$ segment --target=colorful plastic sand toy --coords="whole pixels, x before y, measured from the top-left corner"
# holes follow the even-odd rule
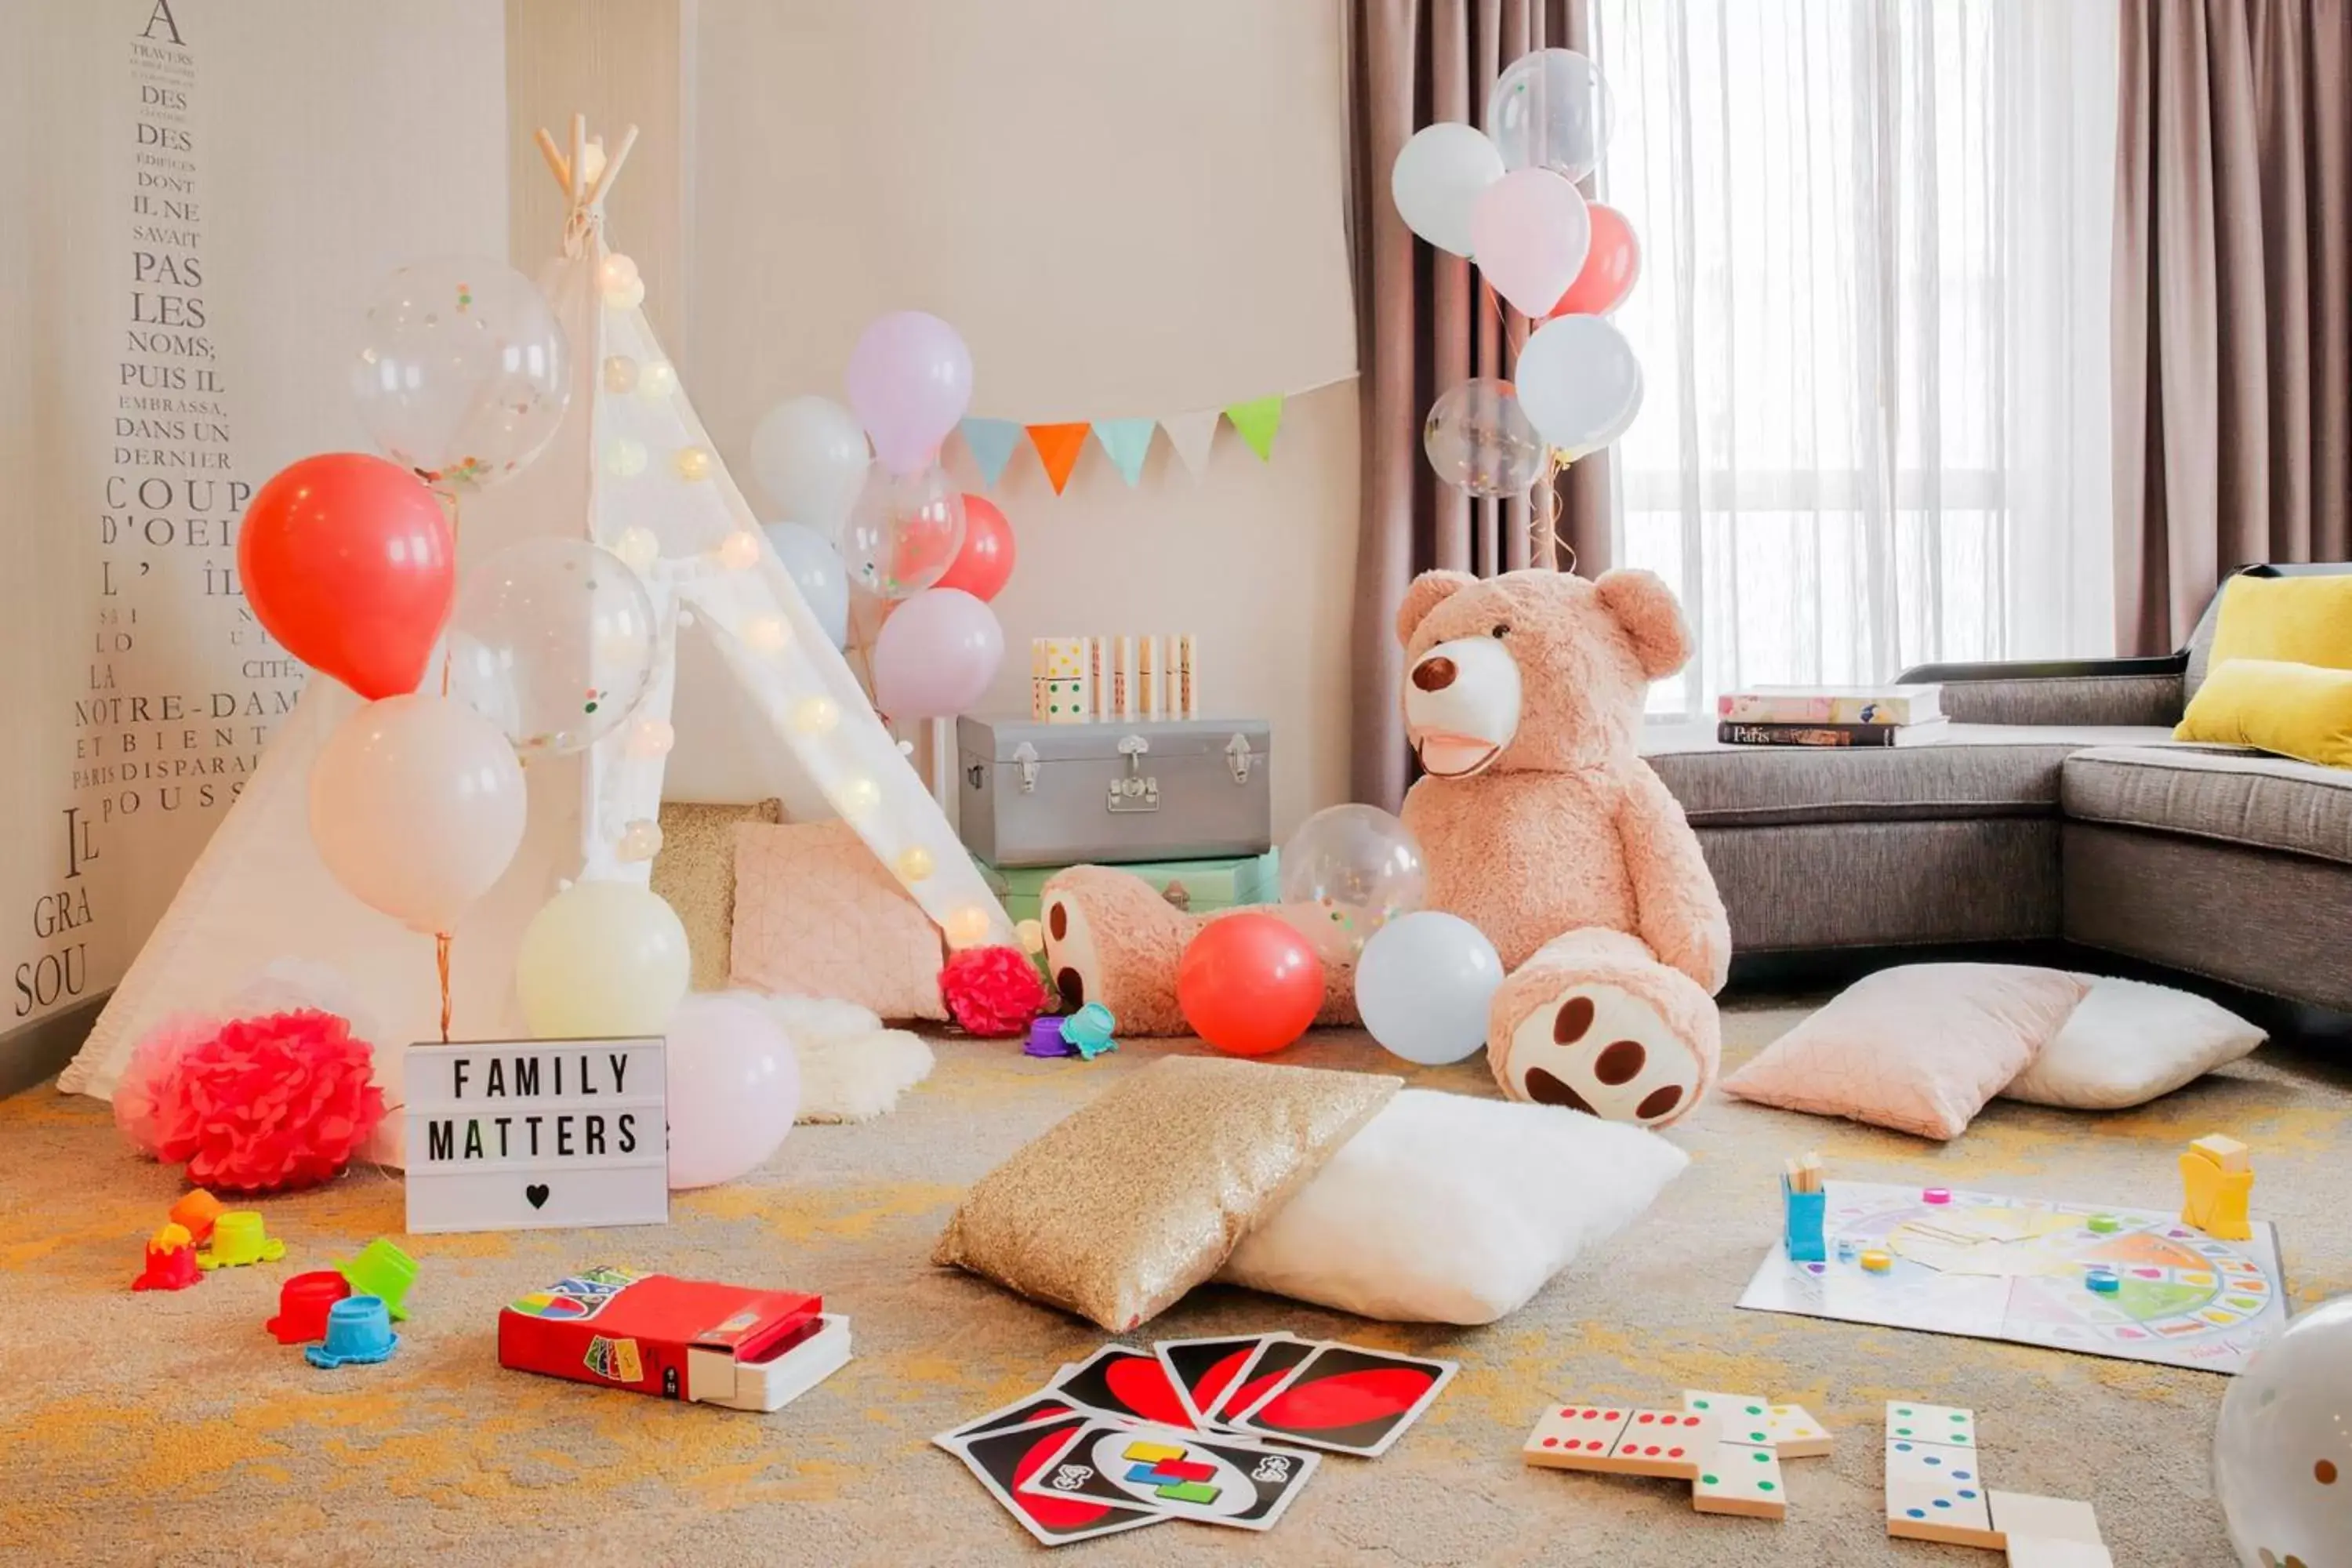
[[[1110,1010],[1102,1005],[1089,1003],[1061,1022],[1061,1037],[1072,1047],[1082,1059],[1091,1059],[1103,1052],[1118,1048],[1115,1038],[1116,1019]]]
[[[412,1257],[390,1240],[379,1237],[367,1244],[353,1258],[336,1264],[335,1268],[350,1285],[353,1295],[376,1297],[384,1301],[392,1321],[404,1321],[410,1316],[404,1301],[417,1275],[417,1264]]]
[[[201,1282],[202,1277],[190,1232],[182,1225],[166,1223],[146,1243],[142,1272],[132,1281],[132,1290],[179,1290]]]
[[[279,1260],[286,1254],[283,1240],[268,1236],[262,1215],[257,1211],[225,1211],[216,1217],[209,1248],[197,1254],[196,1265],[206,1271],[224,1267],[239,1267]]]
[[[282,1345],[320,1341],[326,1334],[331,1308],[353,1294],[350,1284],[341,1273],[331,1269],[299,1273],[282,1283],[278,1313],[264,1326]]]
[[[373,1296],[352,1296],[331,1304],[328,1312],[323,1343],[305,1346],[304,1356],[313,1366],[331,1369],[349,1364],[372,1364],[390,1359],[400,1341],[393,1331],[385,1301]]]
[[[184,1194],[168,1211],[168,1219],[186,1229],[194,1243],[202,1245],[208,1241],[224,1206],[217,1198],[205,1189],[196,1188]]]
[[[1063,1019],[1054,1016],[1045,1016],[1034,1020],[1023,1053],[1033,1058],[1061,1058],[1076,1054],[1076,1050],[1063,1038]]]

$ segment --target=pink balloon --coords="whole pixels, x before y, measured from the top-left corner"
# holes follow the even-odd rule
[[[845,375],[849,403],[872,439],[877,458],[894,474],[913,473],[935,461],[938,448],[969,409],[973,369],[969,351],[955,329],[940,318],[919,311],[902,311],[881,316],[865,329],[852,353]]]
[[[761,1004],[748,997],[722,994],[690,996],[678,1006],[666,1033],[669,1168],[668,1185],[676,1191],[735,1180],[772,1156],[793,1125],[800,1101],[800,1076],[794,1047],[782,1027]]]
[[[1615,310],[1631,292],[1640,275],[1642,258],[1638,237],[1622,213],[1603,203],[1588,203],[1591,237],[1587,258],[1577,278],[1548,314],[1552,317],[1574,314],[1607,315]]]
[[[1548,169],[1532,166],[1509,172],[1481,193],[1471,210],[1470,226],[1475,259],[1490,285],[1513,307],[1524,314],[1540,317],[1557,303],[1581,269],[1591,243],[1591,221],[1584,198],[1566,178]]]
[[[1001,626],[988,605],[964,590],[931,588],[901,601],[884,624],[875,643],[872,658],[876,708],[894,719],[950,717],[966,711],[981,699],[1001,663],[1004,648]]]

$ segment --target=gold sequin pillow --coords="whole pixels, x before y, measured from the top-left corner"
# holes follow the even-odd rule
[[[692,988],[698,991],[725,990],[729,984],[735,887],[734,826],[746,822],[774,824],[782,821],[781,802],[773,799],[749,805],[664,803],[660,809],[661,847],[651,867],[650,886],[678,915],[688,938]]]
[[[1138,1072],[1025,1146],[971,1188],[938,1244],[933,1261],[970,1269],[1021,1294],[1087,1317],[1112,1332],[1123,1332],[1155,1316],[1217,1271],[1245,1233],[1275,1210],[1398,1090],[1400,1079],[1212,1058],[1170,1058]]]

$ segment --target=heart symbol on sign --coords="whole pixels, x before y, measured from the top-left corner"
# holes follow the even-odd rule
[[[534,1184],[525,1187],[525,1196],[534,1209],[542,1208],[550,1194],[550,1188],[544,1184]]]

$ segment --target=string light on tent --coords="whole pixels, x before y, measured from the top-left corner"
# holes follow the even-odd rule
[[[650,819],[637,818],[628,823],[618,842],[616,849],[617,858],[624,863],[635,863],[650,860],[660,851],[664,837],[657,823]]]
[[[762,616],[751,619],[744,627],[744,641],[754,650],[765,653],[779,653],[790,644],[790,632],[781,616]]]
[[[647,462],[646,449],[642,442],[633,437],[618,437],[607,442],[604,449],[604,462],[606,471],[614,477],[625,479],[634,478],[643,473]]]
[[[634,358],[622,354],[612,354],[604,360],[603,369],[604,386],[606,391],[614,394],[626,394],[635,389],[638,384],[640,367]]]
[[[729,535],[721,543],[717,552],[721,564],[730,570],[738,571],[747,570],[757,564],[761,557],[761,537],[750,530],[738,530]]]
[[[794,706],[791,721],[795,731],[804,735],[816,736],[827,733],[836,726],[839,715],[837,707],[830,699],[823,696],[812,696],[802,700]]]
[[[669,753],[675,743],[675,730],[667,721],[647,718],[637,721],[631,730],[626,744],[627,753],[632,757],[648,759],[660,757]]]
[[[984,942],[989,934],[990,922],[987,910],[976,906],[963,906],[950,912],[944,924],[945,932],[951,946],[958,948],[975,946]]]
[[[601,137],[589,140],[583,146],[578,173],[580,182],[583,188],[593,188],[601,177],[606,165],[607,159]]]
[[[645,297],[645,287],[635,260],[623,254],[612,252],[599,264],[598,277],[605,305],[614,309],[632,309],[642,303]]]
[[[659,558],[659,541],[653,531],[641,526],[632,526],[623,531],[613,547],[614,554],[625,564],[641,575],[651,570]]]
[[[844,820],[856,823],[871,815],[880,805],[881,793],[879,786],[872,779],[860,776],[847,779],[831,797],[832,803]]]
[[[677,380],[674,368],[667,361],[655,361],[644,365],[637,380],[637,395],[649,402],[665,400],[677,391]]]
[[[929,850],[919,845],[912,845],[902,850],[897,858],[897,869],[900,878],[907,882],[919,882],[929,877],[935,869],[935,863]]]
[[[1017,924],[1015,933],[1016,939],[1024,952],[1034,955],[1044,952],[1045,941],[1041,923],[1034,920],[1024,920]]]
[[[712,455],[708,448],[698,446],[688,446],[678,449],[674,458],[675,470],[680,479],[689,482],[705,480],[709,477],[714,465]]]

